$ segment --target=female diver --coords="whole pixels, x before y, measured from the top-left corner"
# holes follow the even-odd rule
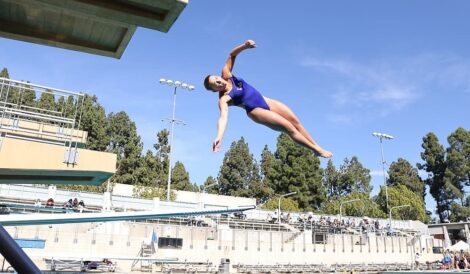
[[[228,117],[228,106],[231,105],[239,106],[245,109],[248,116],[257,123],[262,124],[274,130],[287,133],[295,142],[311,150],[317,155],[322,157],[329,158],[334,155],[330,152],[320,147],[313,139],[290,108],[278,101],[261,95],[257,90],[242,79],[232,75],[232,71],[236,56],[241,52],[247,49],[256,47],[254,40],[248,40],[244,43],[236,47],[231,51],[225,64],[223,67],[221,76],[209,75],[204,79],[204,85],[207,90],[219,93],[219,104],[220,116],[218,120],[217,134],[213,144],[213,151],[217,153],[220,149],[222,138],[226,128]]]

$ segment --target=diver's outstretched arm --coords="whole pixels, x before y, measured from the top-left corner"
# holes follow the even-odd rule
[[[220,114],[217,125],[217,134],[215,139],[213,142],[212,148],[213,152],[218,152],[220,149],[222,140],[226,127],[228,120],[228,102],[231,98],[227,95],[224,95],[219,98],[219,106]]]
[[[222,70],[222,78],[227,79],[233,76],[231,72],[233,68],[235,61],[236,56],[245,49],[252,48],[256,47],[256,43],[252,40],[247,40],[246,42],[232,49]]]

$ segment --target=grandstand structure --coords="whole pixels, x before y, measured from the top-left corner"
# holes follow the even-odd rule
[[[79,270],[86,262],[107,259],[113,262],[112,267],[120,271],[193,272],[225,272],[224,267],[229,266],[227,272],[251,273],[290,272],[379,271],[412,269],[416,253],[420,254],[422,261],[435,261],[442,255],[433,253],[433,248],[444,244],[442,240],[430,236],[425,225],[420,222],[396,220],[392,221],[393,232],[386,228],[388,220],[378,218],[379,228],[373,226],[339,227],[333,225],[338,216],[328,216],[312,215],[307,222],[300,222],[302,213],[291,212],[291,222],[276,223],[268,218],[276,212],[258,209],[252,209],[240,214],[225,214],[214,216],[187,217],[183,216],[135,221],[130,221],[21,226],[7,226],[7,231],[17,239],[30,239],[44,242],[43,248],[24,248],[27,252],[42,269],[51,269],[52,261],[54,266]],[[197,202],[168,202],[117,196],[113,206],[116,211],[137,211],[148,210],[151,204],[155,210],[200,209],[209,205]],[[43,199],[45,193],[51,192],[48,188],[31,185],[3,185],[0,189],[0,200],[8,200],[10,204],[33,206],[36,197]],[[67,201],[68,197],[78,197],[86,200],[86,211],[98,211],[104,207],[107,194],[55,190],[57,204]],[[364,217],[341,217],[359,225]],[[218,196],[218,207],[223,208],[226,197]],[[238,202],[240,206],[246,204],[246,199],[240,198]],[[69,214],[55,211],[49,214]],[[233,201],[225,207],[234,206]],[[37,207],[38,212],[46,207]],[[214,207],[214,200],[209,203]]]

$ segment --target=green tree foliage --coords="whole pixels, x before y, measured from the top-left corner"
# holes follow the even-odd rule
[[[218,177],[219,187],[219,193],[225,195],[247,197],[253,197],[253,194],[250,190],[250,186],[254,183],[258,182],[261,180],[259,172],[259,168],[252,154],[250,153],[248,145],[243,138],[231,144],[230,148],[226,153],[223,160],[223,163],[220,169]]]
[[[186,170],[182,162],[177,161],[175,164],[174,168],[172,170],[171,185],[171,189],[177,190],[192,191],[196,191],[193,184],[192,185],[189,178],[189,174]]]
[[[2,92],[1,96],[0,101],[4,102],[5,101],[8,103],[12,104],[16,104],[18,103],[19,95],[19,91],[16,85],[7,86],[2,84],[0,88],[2,88]],[[7,68],[3,68],[1,72],[0,73],[0,77],[6,78],[9,79],[9,73]],[[12,106],[14,105],[10,105],[8,106]]]
[[[453,222],[467,221],[470,216],[470,205],[467,200],[466,203],[463,205],[460,204],[456,202],[452,202],[451,205],[451,211],[452,213],[450,217],[450,221]]]
[[[167,193],[166,189],[160,188],[150,187],[139,185],[135,185],[133,191],[133,195],[134,197],[143,198],[149,198],[147,199],[154,198],[158,198],[161,200],[167,200]],[[176,199],[176,194],[174,191],[170,191],[170,200],[173,201]]]
[[[42,109],[45,110],[49,110],[47,111],[41,111],[45,113],[46,113],[49,111],[54,110],[56,109],[56,105],[54,95],[53,95],[51,90],[46,89],[46,91],[41,93],[39,100],[37,102],[37,107]]]
[[[320,208],[321,204],[326,200],[326,190],[322,182],[322,172],[319,159],[309,150],[296,144],[287,134],[281,133],[277,140],[277,149],[274,155],[276,160],[268,174],[268,178],[275,193],[281,194],[293,192],[298,193],[291,198],[297,201],[301,209],[307,210]]]
[[[36,93],[30,85],[25,85],[19,90],[20,92],[19,96],[20,98],[19,102],[21,106],[22,105],[26,106],[33,107],[36,105]]]
[[[57,100],[56,109],[58,112],[62,113],[63,117],[72,118],[76,117],[77,122],[80,117],[80,112],[82,112],[82,116],[92,109],[88,108],[94,105],[99,105],[97,102],[97,98],[94,96],[85,95],[83,105],[86,108],[80,109],[82,107],[81,98],[80,102],[76,103],[74,97],[70,95],[69,97],[62,96]],[[86,105],[84,104],[87,100]],[[76,108],[77,106],[78,104],[78,108]],[[104,115],[104,108],[103,113]]]
[[[346,158],[340,168],[340,179],[345,186],[345,193],[349,194],[356,191],[359,192],[364,192],[368,194],[372,191],[372,187],[370,185],[371,178],[370,174],[370,170],[366,168],[361,164],[356,156],[353,156],[350,161],[348,158]]]
[[[9,78],[9,73],[7,68],[3,68],[0,72],[0,76],[1,78],[5,78],[9,79],[10,77]]]
[[[332,159],[328,160],[326,169],[324,170],[323,177],[323,182],[326,187],[327,194],[328,198],[340,197],[341,196],[343,187],[342,187],[340,178],[340,174],[336,169],[334,165]]]
[[[443,147],[434,133],[428,133],[423,139],[422,147],[425,151],[421,152],[421,157],[425,162],[425,164],[418,164],[418,168],[424,170],[429,174],[428,178],[424,180],[425,184],[429,186],[430,190],[430,193],[435,200],[437,205],[437,213],[439,216],[441,222],[447,219],[450,208],[450,198],[451,196],[449,192],[445,187],[444,176],[446,168],[445,151]]]
[[[419,220],[423,222],[429,222],[428,217],[426,214],[425,205],[420,193],[416,193],[407,188],[405,185],[399,185],[392,187],[388,187],[389,206],[392,211],[392,219],[413,220]],[[379,204],[383,211],[387,211],[386,204],[386,199],[385,188],[381,188],[381,189],[377,198],[377,203]],[[410,205],[409,207],[391,209],[395,206]]]
[[[459,201],[461,207],[465,207],[465,202],[467,198],[465,192],[465,188],[469,186],[470,160],[470,133],[463,128],[459,128],[448,136],[449,147],[445,150],[438,140],[434,133],[428,133],[423,139],[423,146],[424,152],[421,153],[421,158],[426,162],[423,164],[418,164],[418,168],[422,169],[428,172],[428,178],[424,181],[430,188],[430,193],[436,201],[437,207],[437,212],[441,221],[451,218],[454,219],[452,209],[459,210],[456,206],[450,207],[453,202]],[[454,214],[460,215],[459,211]]]
[[[146,154],[141,157],[141,162],[138,169],[136,173],[137,178],[137,185],[141,186],[160,188],[164,188],[164,184],[162,178],[158,175],[160,174],[161,164],[158,160],[153,154],[151,150],[147,150]]]
[[[111,145],[110,134],[116,139],[123,139],[115,137],[121,133],[125,135],[126,130],[119,131],[115,125],[108,131],[107,129],[111,122],[115,121],[114,114],[109,117],[109,121],[107,121],[105,110],[98,102],[98,98],[94,96],[85,95],[83,103],[82,115],[80,125],[80,130],[84,130],[88,133],[87,144],[88,149],[100,151],[117,151],[117,148],[113,142]],[[70,118],[74,117],[75,104],[81,105],[81,102],[74,102],[73,97],[68,97],[65,103],[65,113],[66,117]],[[121,142],[119,146],[124,146]],[[128,116],[124,114],[121,116]]]
[[[201,191],[202,190],[207,193],[214,194],[218,194],[219,191],[218,184],[217,180],[214,177],[210,176],[205,180],[205,181],[201,187]]]
[[[157,180],[165,184],[160,186],[166,188],[166,184],[168,177],[169,155],[170,148],[169,141],[169,132],[166,128],[157,133],[157,142],[153,146],[156,151],[155,156],[156,160],[159,164],[157,171]]]
[[[285,197],[281,198],[281,212],[285,211],[296,212],[302,211],[301,210],[297,201],[291,197]],[[270,199],[262,206],[263,209],[272,210],[278,210],[279,204],[279,198],[274,197]]]
[[[425,185],[419,176],[417,168],[413,167],[408,161],[402,158],[398,158],[397,162],[392,162],[390,166],[388,171],[389,177],[387,181],[387,186],[394,186],[403,185],[413,192],[419,194],[424,200],[425,192]]]
[[[454,186],[456,195],[460,200],[461,205],[465,205],[465,187],[470,186],[470,131],[468,131],[463,128],[458,128],[447,139],[450,146],[447,148],[447,168],[445,172],[445,179],[447,184]]]
[[[345,158],[343,163],[337,171],[331,160],[328,161],[327,166],[324,172],[323,180],[327,190],[328,198],[348,196],[353,192],[364,192],[368,194],[371,192],[372,188],[370,185],[371,178],[369,169],[363,167],[363,166],[355,155],[351,159]]]
[[[117,113],[110,113],[107,118],[107,129],[106,134],[109,138],[109,143],[107,149],[107,151],[117,154],[117,170],[112,179],[113,182],[127,184],[138,184],[138,176],[137,171],[141,162],[140,159],[143,147],[140,137],[137,133],[137,129],[135,124],[125,112],[119,112]]]
[[[341,208],[341,212],[342,216],[366,216],[376,218],[384,218],[387,216],[386,214],[373,199],[371,199],[367,193],[353,192],[349,195],[345,196],[335,196],[335,198],[329,199],[325,204],[321,211],[325,214],[330,214],[334,215],[339,214],[341,204],[343,204]],[[357,199],[359,201],[352,201]]]

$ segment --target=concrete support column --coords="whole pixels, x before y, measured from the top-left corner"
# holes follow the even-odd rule
[[[470,244],[470,232],[468,224],[465,224],[464,227],[465,232],[467,240],[467,244]]]

